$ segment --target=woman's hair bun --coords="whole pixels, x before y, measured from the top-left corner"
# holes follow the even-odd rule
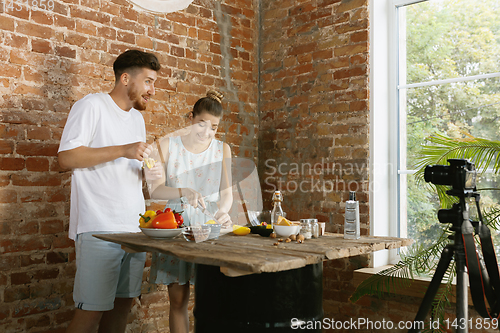
[[[217,91],[213,90],[209,90],[206,95],[207,97],[212,99],[222,104],[222,100],[224,96],[223,94]]]

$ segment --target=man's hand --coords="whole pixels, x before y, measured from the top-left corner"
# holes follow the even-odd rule
[[[60,165],[63,169],[86,168],[92,167],[104,163],[123,157],[130,159],[136,159],[143,162],[144,155],[147,154],[147,144],[143,142],[135,142],[135,143],[124,145],[103,147],[99,148],[93,148],[82,146],[69,150],[59,152],[58,156]]]
[[[147,144],[143,142],[137,142],[131,144],[125,145],[123,146],[124,150],[124,155],[123,157],[130,159],[136,159],[142,162],[144,158],[149,156],[151,152],[151,150],[149,149]]]

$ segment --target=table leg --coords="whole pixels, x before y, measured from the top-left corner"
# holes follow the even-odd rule
[[[273,273],[267,273],[255,274],[237,277],[228,277],[221,273],[219,266],[197,265],[195,284],[195,305],[194,312],[196,333],[231,332],[245,333],[268,332],[292,332],[292,324],[302,322],[303,327],[317,327],[305,331],[310,332],[321,332],[321,328],[318,322],[323,321],[322,294],[322,262],[301,268]]]

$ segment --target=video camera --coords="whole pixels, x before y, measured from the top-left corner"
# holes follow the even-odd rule
[[[462,192],[470,190],[474,191],[476,187],[476,179],[477,173],[474,164],[464,159],[448,159],[449,166],[441,165],[429,165],[425,168],[424,175],[425,182],[430,182],[436,185],[451,185],[453,190]],[[448,194],[454,195],[452,192]]]
[[[476,195],[476,178],[477,174],[474,164],[464,159],[448,159],[449,166],[441,165],[430,165],[425,168],[424,176],[425,182],[430,182],[436,185],[448,185],[453,188],[445,193],[450,195],[468,197]],[[463,206],[456,202],[450,209],[442,209],[438,211],[438,220],[442,223],[452,223],[455,221],[460,220],[464,209],[468,212],[468,205]]]

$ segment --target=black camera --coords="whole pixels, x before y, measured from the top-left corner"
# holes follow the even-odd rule
[[[474,164],[464,159],[448,159],[449,166],[441,165],[430,165],[425,168],[424,176],[425,182],[430,182],[436,185],[449,185],[455,190],[463,191],[466,190],[475,190],[476,186],[476,179],[477,173]]]

